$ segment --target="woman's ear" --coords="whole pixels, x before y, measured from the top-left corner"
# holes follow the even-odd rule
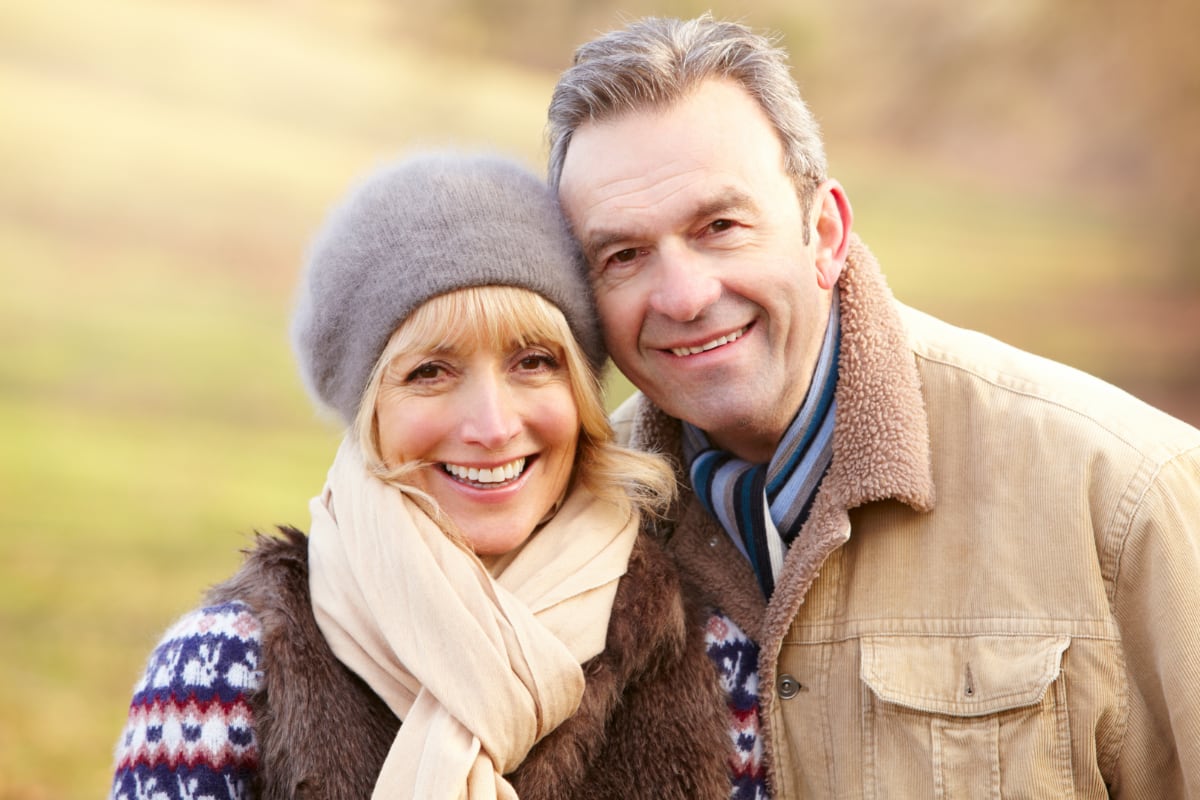
[[[853,220],[853,213],[845,191],[835,179],[829,179],[816,188],[814,195],[814,207],[813,212],[816,216],[815,232],[816,236],[814,262],[819,287],[830,291],[836,284],[844,267]]]

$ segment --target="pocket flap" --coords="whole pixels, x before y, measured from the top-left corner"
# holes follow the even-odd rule
[[[940,636],[873,635],[861,639],[861,678],[881,700],[926,712],[960,716],[980,716],[1031,705],[1040,701],[1049,685],[1060,674],[1062,655],[1070,644],[1069,636],[997,635]]]

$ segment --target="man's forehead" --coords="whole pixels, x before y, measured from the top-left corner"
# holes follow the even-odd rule
[[[681,126],[671,113],[677,106],[629,111],[613,117],[584,122],[574,131],[564,154],[559,186],[560,194],[631,177],[643,176],[669,158],[679,158],[690,149],[687,126]]]
[[[675,102],[663,106],[630,111],[611,118],[586,121],[575,130],[566,149],[559,178],[559,193],[565,203],[593,202],[598,194],[611,195],[636,191],[639,184],[671,186],[688,181],[688,173],[699,173],[706,181],[726,169],[743,170],[746,162],[756,159],[745,150],[769,149],[781,169],[783,165],[783,151],[778,135],[757,104],[741,87],[726,81],[709,80]]]
[[[730,190],[721,184],[722,177],[715,155],[692,148],[684,141],[674,148],[657,144],[638,147],[621,147],[622,142],[598,142],[582,141],[580,147],[568,156],[559,187],[560,199],[567,214],[575,222],[598,215],[602,217],[651,215],[667,207],[707,205],[728,194]]]

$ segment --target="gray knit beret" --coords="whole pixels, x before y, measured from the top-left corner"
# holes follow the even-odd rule
[[[497,156],[430,152],[387,165],[366,177],[332,210],[313,241],[303,273],[291,328],[293,345],[306,386],[320,402],[338,412],[348,424],[352,422],[373,367],[396,328],[427,299],[462,288],[490,285],[522,287],[542,295],[561,310],[595,369],[599,369],[605,357],[592,300],[580,264],[581,257],[552,194],[544,182],[516,162]]]

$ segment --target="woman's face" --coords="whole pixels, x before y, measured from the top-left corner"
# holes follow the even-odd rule
[[[581,423],[566,367],[555,348],[539,346],[514,347],[500,352],[486,345],[466,351],[430,351],[402,354],[384,371],[376,404],[379,441],[382,458],[389,467],[419,460],[427,463],[410,477],[411,483],[431,496],[480,555],[503,555],[523,543],[565,492],[573,467]]]

